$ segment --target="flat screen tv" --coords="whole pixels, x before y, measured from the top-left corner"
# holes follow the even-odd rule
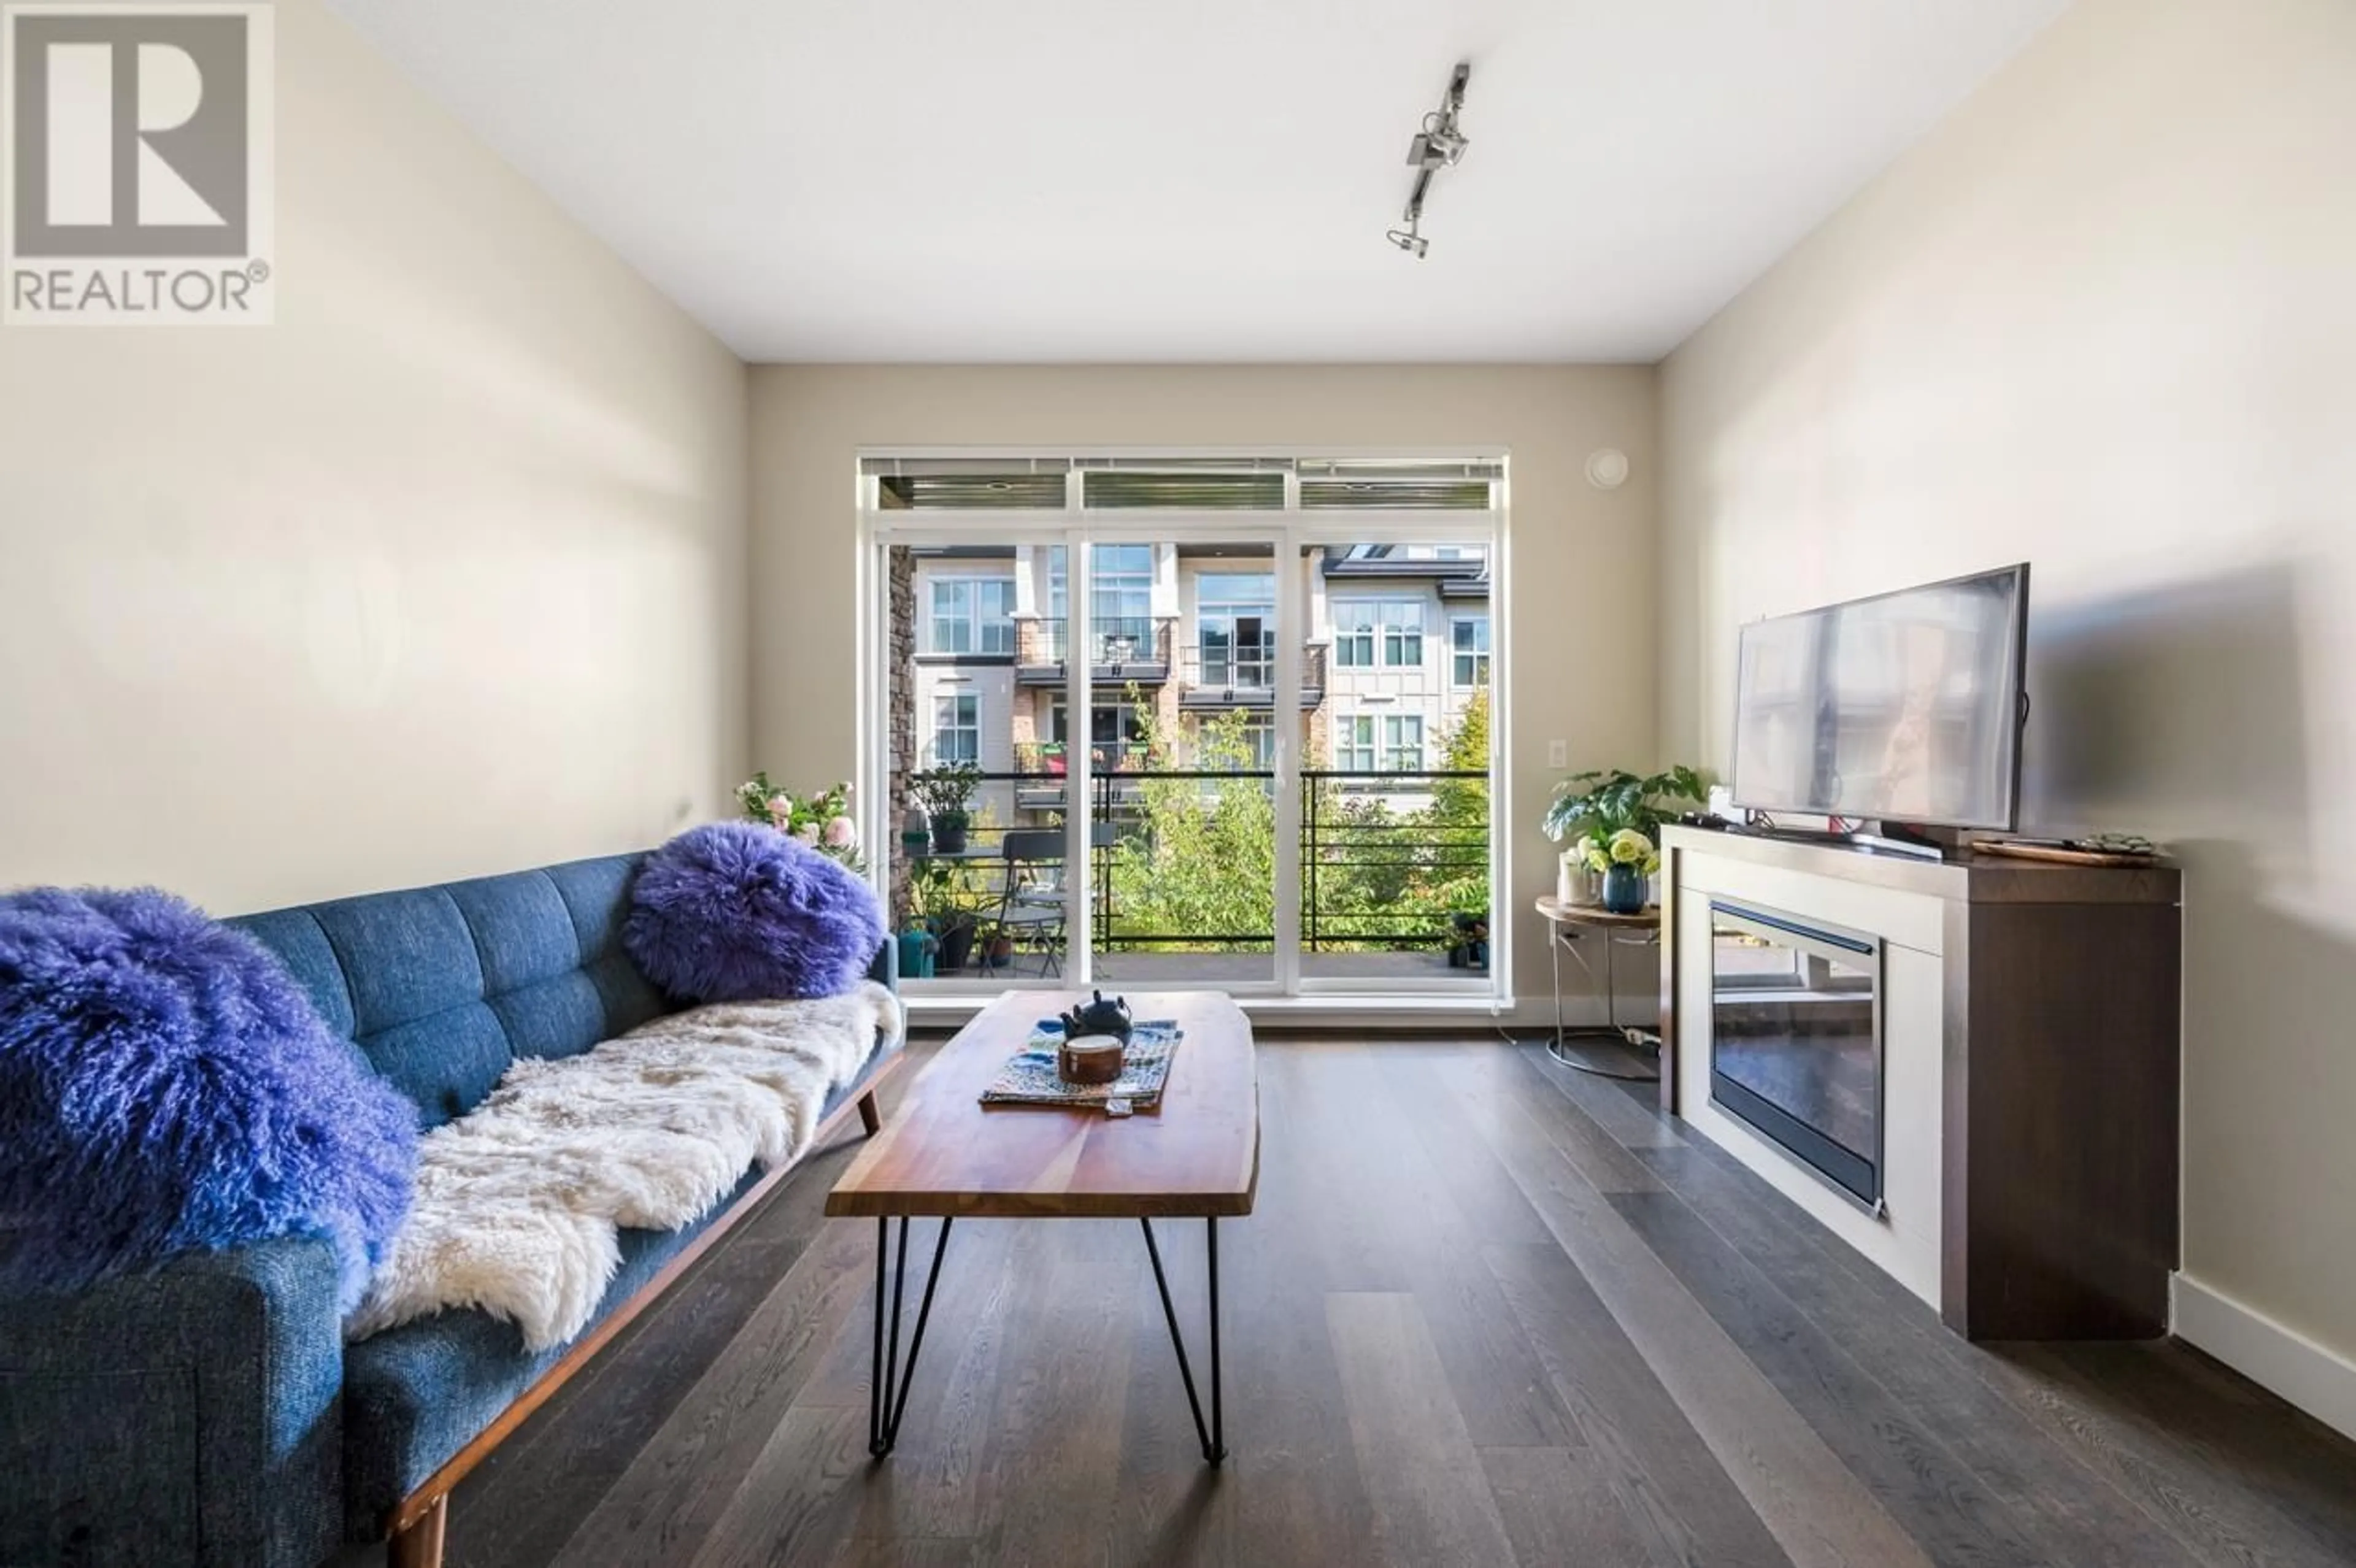
[[[1730,787],[1735,805],[1748,810],[2010,832],[2017,825],[2029,568],[2025,564],[1752,623],[1740,632],[1736,740]]]

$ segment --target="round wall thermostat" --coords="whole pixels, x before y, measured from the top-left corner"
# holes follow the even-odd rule
[[[1624,483],[1629,475],[1629,461],[1625,453],[1618,449],[1603,448],[1591,453],[1585,464],[1586,474],[1590,483],[1600,489],[1612,490]]]

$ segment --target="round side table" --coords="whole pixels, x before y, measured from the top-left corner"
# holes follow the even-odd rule
[[[1629,1073],[1583,1060],[1572,1047],[1579,1039],[1609,1040],[1626,1046],[1659,1045],[1658,1036],[1619,1022],[1612,952],[1614,945],[1655,946],[1660,937],[1661,915],[1656,905],[1633,914],[1618,914],[1600,907],[1567,903],[1550,895],[1536,899],[1535,909],[1547,923],[1554,1008],[1554,1035],[1547,1049],[1556,1061],[1575,1070],[1630,1081],[1656,1081],[1659,1073]],[[1564,1022],[1559,955],[1568,950],[1592,980],[1597,969],[1580,943],[1591,933],[1602,943],[1601,985],[1606,997],[1607,1023],[1602,1026],[1567,1027]]]

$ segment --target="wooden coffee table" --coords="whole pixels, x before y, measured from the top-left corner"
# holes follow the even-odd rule
[[[1140,1221],[1205,1459],[1215,1467],[1225,1458],[1219,1335],[1218,1220],[1250,1214],[1256,1195],[1258,1144],[1255,1048],[1249,1024],[1231,998],[1216,993],[1131,994],[1126,997],[1136,1019],[1176,1019],[1183,1032],[1158,1110],[1119,1119],[1092,1109],[1028,1105],[983,1106],[978,1097],[1008,1057],[1023,1048],[1037,1023],[1079,1001],[1077,993],[1031,991],[1005,995],[983,1009],[938,1051],[827,1198],[828,1216],[875,1218],[878,1247],[871,1397],[870,1452],[880,1459],[894,1446],[953,1221],[961,1218],[1135,1218]],[[1154,1219],[1201,1218],[1206,1221],[1210,1412],[1205,1422],[1152,1226]],[[921,1215],[940,1220],[905,1358],[898,1361],[910,1221]]]

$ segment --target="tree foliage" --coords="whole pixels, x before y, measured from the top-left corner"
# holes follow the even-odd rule
[[[1246,714],[1232,711],[1184,727],[1185,746],[1176,746],[1150,719],[1141,725],[1145,763],[1137,814],[1110,852],[1108,908],[1111,935],[1176,935],[1229,939],[1203,944],[1215,950],[1240,950],[1265,944],[1233,940],[1273,931],[1275,816],[1270,780],[1256,773]]]
[[[1147,935],[1192,936],[1197,942],[1155,947],[1264,951],[1273,932],[1276,814],[1272,781],[1255,764],[1248,716],[1237,712],[1184,722],[1175,737],[1147,725],[1145,769],[1135,810],[1109,854],[1108,917],[1110,940]],[[1322,949],[1424,948],[1446,943],[1452,916],[1484,914],[1489,903],[1489,709],[1486,690],[1478,693],[1443,743],[1439,773],[1480,773],[1478,779],[1403,774],[1398,788],[1379,794],[1347,788],[1329,775],[1311,779],[1304,800],[1304,825],[1313,824],[1313,845],[1304,844],[1302,902]]]

